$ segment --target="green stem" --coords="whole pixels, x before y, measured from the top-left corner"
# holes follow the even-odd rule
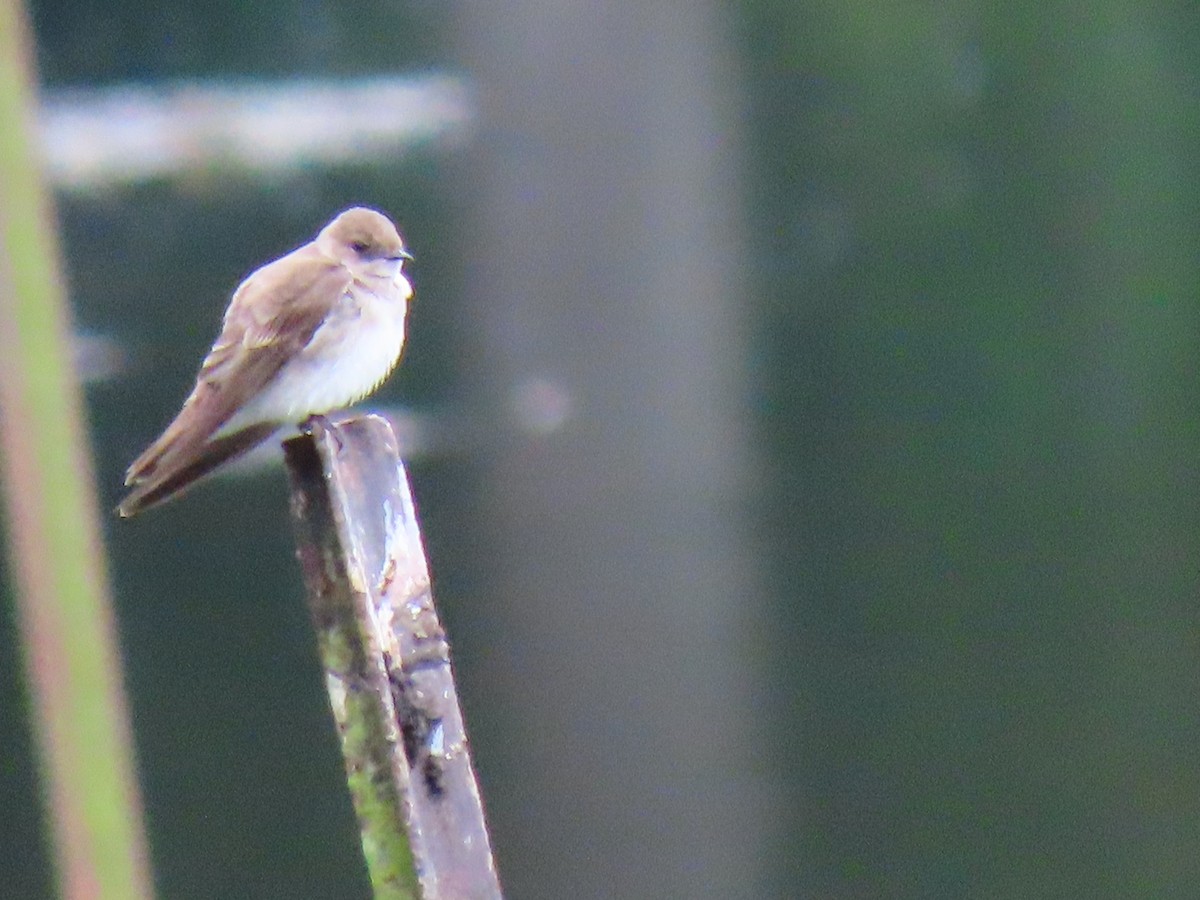
[[[19,0],[0,0],[0,171],[0,471],[4,482],[14,579],[48,815],[61,897],[133,900],[151,896],[149,869],[136,788],[129,727],[121,686],[89,455],[84,444],[80,394],[69,361],[67,317],[58,270],[58,253],[50,208],[32,148],[34,107],[27,23]]]

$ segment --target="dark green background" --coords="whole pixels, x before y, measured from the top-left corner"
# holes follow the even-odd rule
[[[755,552],[757,642],[746,648],[763,679],[747,766],[773,786],[761,812],[772,838],[752,863],[772,895],[814,897],[1184,897],[1200,895],[1197,538],[1200,532],[1196,371],[1200,108],[1200,13],[1188,3],[934,3],[756,2],[724,10],[740,105],[742,254],[724,261],[742,270],[752,474],[745,499]],[[367,892],[291,553],[283,477],[217,481],[156,518],[106,525],[158,885],[163,897],[351,897]],[[174,410],[209,342],[227,292],[249,266],[305,239],[337,207],[368,200],[402,221],[418,259],[414,339],[385,396],[425,410],[473,407],[463,320],[463,226],[473,199],[456,156],[431,151],[380,166],[311,170],[266,184],[235,174],[156,183],[58,200],[76,325],[117,337],[130,351],[131,369],[88,393],[101,496],[111,506],[125,464]],[[202,4],[166,7],[34,3],[41,73],[50,87],[187,77],[347,75],[455,66],[462,5]],[[520,818],[519,776],[488,688],[508,648],[494,644],[486,601],[491,559],[471,524],[488,469],[470,452],[416,460],[413,475],[506,881],[514,897],[606,896],[604,885],[545,879],[525,852],[538,833]],[[24,716],[0,718],[4,896],[41,897],[48,891]],[[26,711],[10,602],[4,605],[0,709]],[[638,743],[646,734],[605,733],[598,740]]]

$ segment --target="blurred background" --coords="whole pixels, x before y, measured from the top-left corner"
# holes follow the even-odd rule
[[[178,410],[237,281],[262,262],[308,240],[338,209],[360,202],[390,213],[415,253],[416,299],[404,365],[372,403],[401,422],[502,876],[509,897],[1183,897],[1200,895],[1198,504],[1196,368],[1200,104],[1200,11],[1188,3],[903,3],[749,0],[740,4],[492,2],[94,4],[31,2],[43,96],[37,122],[57,208],[102,507],[116,504],[124,467]],[[168,898],[349,898],[369,895],[287,524],[285,478],[276,456],[257,460],[142,519],[104,522],[157,889]],[[3,579],[0,635],[0,868],[9,898],[51,893],[10,578]]]

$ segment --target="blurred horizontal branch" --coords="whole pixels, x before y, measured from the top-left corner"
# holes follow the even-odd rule
[[[46,90],[40,109],[41,142],[48,179],[58,188],[85,190],[208,169],[218,165],[254,171],[284,171],[309,164],[357,162],[403,152],[428,143],[455,142],[464,139],[473,115],[466,79],[444,73],[415,76],[387,76],[341,81],[309,80],[182,83]]]

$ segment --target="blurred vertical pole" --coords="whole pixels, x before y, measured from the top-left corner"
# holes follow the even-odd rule
[[[481,122],[469,177],[473,220],[469,243],[473,391],[488,399],[492,422],[482,515],[490,587],[488,615],[502,622],[494,638],[519,672],[489,681],[510,693],[501,711],[506,735],[488,794],[499,862],[512,896],[713,896],[764,896],[770,811],[766,807],[764,720],[753,626],[761,613],[747,535],[746,325],[737,93],[730,39],[714,3],[563,4],[550,0],[513,4],[467,3],[459,21],[465,63],[478,85]]]
[[[52,217],[32,153],[33,94],[28,30],[20,2],[0,0],[0,165],[0,448],[4,493],[28,679],[34,702],[37,732],[61,896],[72,899],[99,898],[130,900],[150,896],[150,880],[134,777],[130,734],[120,683],[89,456],[85,448],[78,387],[72,373]]]

